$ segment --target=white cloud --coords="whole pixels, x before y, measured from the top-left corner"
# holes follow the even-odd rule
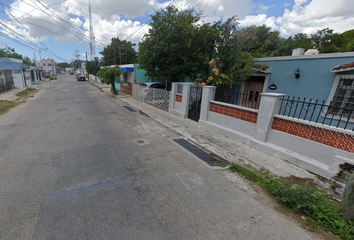
[[[259,3],[257,4],[256,4],[254,8],[255,8],[254,12],[258,13],[262,13],[267,11],[269,9],[273,7],[274,7],[274,5],[266,6]]]
[[[200,21],[211,22],[237,15],[241,26],[265,24],[275,30],[279,30],[283,36],[295,35],[300,32],[311,34],[320,29],[328,27],[337,32],[342,32],[354,28],[354,15],[351,8],[352,0],[335,0],[331,1],[319,0],[295,0],[290,5],[290,0],[283,3],[284,11],[280,17],[267,16],[266,11],[276,6],[272,5],[267,6],[251,0],[176,0],[172,3],[180,10],[195,8],[203,11]],[[46,9],[36,1],[24,0],[14,0],[10,9],[12,14],[21,21],[24,26],[42,41],[50,38],[57,42],[75,42],[80,41],[87,44],[89,40],[88,0],[69,0],[62,2],[55,0],[45,0],[45,4],[54,12]],[[101,48],[110,43],[112,36],[135,43],[141,41],[143,35],[148,32],[149,26],[143,24],[149,19],[148,15],[169,5],[172,0],[165,1],[159,0],[132,0],[128,2],[124,0],[91,0],[91,6],[96,45]],[[1,19],[2,22],[15,31],[34,42],[38,41],[15,21]],[[66,23],[76,26],[76,30],[71,26]],[[60,19],[54,20],[56,14]],[[260,13],[256,15],[248,15],[252,13]],[[45,12],[49,13],[49,17]]]
[[[323,29],[327,27],[334,30],[334,32],[343,32],[354,28],[354,13],[350,7],[352,0],[348,0],[326,1],[325,5],[323,0],[295,0],[292,9],[286,8],[282,16],[277,18],[270,16],[270,17],[265,14],[252,15],[246,17],[240,21],[241,26],[256,25],[260,25],[265,24],[275,30],[279,30],[283,36],[290,36],[299,33],[303,33],[312,34],[319,30]]]

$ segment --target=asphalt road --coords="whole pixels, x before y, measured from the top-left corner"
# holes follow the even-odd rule
[[[248,183],[238,177],[223,170],[210,169],[168,139],[180,136],[140,113],[131,113],[122,108],[123,103],[118,100],[103,93],[87,82],[77,82],[72,75],[61,75],[58,80],[44,84],[43,88],[35,97],[4,116],[0,117],[0,239],[180,239],[303,239],[317,239],[293,222],[262,203],[261,199]]]

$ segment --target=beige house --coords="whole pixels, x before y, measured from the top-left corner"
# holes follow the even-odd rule
[[[41,62],[41,66],[43,70],[43,75],[45,76],[50,75],[58,73],[57,72],[56,62],[52,59],[48,59],[50,58],[46,59],[42,59]]]

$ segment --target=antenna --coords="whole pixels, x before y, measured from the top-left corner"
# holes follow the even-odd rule
[[[93,28],[92,22],[91,5],[90,0],[89,1],[89,16],[90,32],[89,34],[90,38],[90,49],[91,61],[93,58],[94,55],[95,57],[95,38]]]

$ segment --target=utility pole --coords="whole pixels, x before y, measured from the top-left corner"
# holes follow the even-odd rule
[[[95,38],[93,29],[92,18],[91,7],[90,0],[89,1],[89,24],[90,28],[89,26],[90,32],[89,31],[90,41],[90,51],[91,61],[93,60],[93,56],[95,56]]]
[[[78,64],[77,69],[81,67],[80,65],[80,61],[79,56],[80,58],[80,54],[78,50],[77,48],[75,52],[74,50],[74,56],[76,57],[75,61],[75,63],[77,59]]]
[[[116,59],[115,48],[115,44],[114,46],[114,63],[116,66]]]
[[[120,66],[121,64],[121,49],[119,45],[119,52],[120,62]]]
[[[41,49],[39,47],[39,51],[40,63],[40,68],[42,68],[42,62],[41,53]]]

